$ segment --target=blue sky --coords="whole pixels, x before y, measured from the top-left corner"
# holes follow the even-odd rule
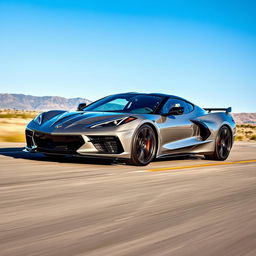
[[[234,112],[256,112],[256,0],[230,1],[180,0],[173,1],[127,0],[95,0],[91,1],[71,0],[27,0],[22,1],[0,0],[0,92],[19,93],[35,95],[55,95],[67,97],[84,97],[93,100],[109,94],[130,91],[167,93],[181,96],[203,107],[233,107]]]

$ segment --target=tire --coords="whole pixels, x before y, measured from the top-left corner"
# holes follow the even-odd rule
[[[157,139],[156,134],[152,127],[149,125],[145,124],[140,127],[136,132],[132,141],[131,159],[128,162],[129,164],[137,166],[143,166],[147,165],[155,158],[157,147]]]
[[[219,130],[216,138],[215,145],[215,149],[213,153],[205,155],[205,158],[208,160],[213,160],[222,161],[226,160],[229,155],[230,152],[232,147],[232,135],[230,129],[226,126],[222,126]]]

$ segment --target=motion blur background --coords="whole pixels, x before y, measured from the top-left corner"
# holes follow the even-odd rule
[[[244,112],[251,113],[256,112],[255,96],[256,92],[256,2],[252,0],[216,0],[212,1],[198,0],[191,1],[187,0],[131,0],[127,1],[111,0],[0,0],[0,109],[11,108],[40,111],[53,108],[74,109],[79,99],[72,101],[73,106],[60,103],[63,99],[57,98],[47,98],[43,105],[39,98],[28,99],[21,95],[9,95],[13,94],[27,94],[35,96],[58,96],[70,98],[81,97],[92,101],[109,94],[132,91],[147,92],[162,92],[181,96],[203,107],[227,107],[232,106],[235,113]],[[246,115],[246,123],[252,124],[256,122],[255,114]],[[9,117],[6,112],[1,112],[1,117]],[[2,132],[6,133],[6,125]]]

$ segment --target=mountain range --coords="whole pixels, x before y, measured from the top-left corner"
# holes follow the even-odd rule
[[[4,93],[6,94],[0,94],[0,108],[3,109],[8,109],[29,110],[46,111],[54,109],[72,110],[76,109],[79,103],[85,103],[89,104],[91,101],[85,98],[67,98],[56,96],[35,96],[20,94],[10,94]]]
[[[234,119],[237,124],[254,124],[255,126],[256,122],[256,113],[232,113],[232,115]]]
[[[88,105],[91,101],[85,98],[67,98],[56,96],[35,96],[20,94],[6,94],[8,93],[2,94],[0,92],[0,109],[10,109],[27,110],[46,111],[54,109],[59,109],[71,111],[76,109],[79,103],[86,102]],[[235,120],[238,124],[256,124],[256,113],[232,113]]]

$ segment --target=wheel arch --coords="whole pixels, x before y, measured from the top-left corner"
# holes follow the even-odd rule
[[[232,136],[231,135],[232,145],[233,145],[234,140],[234,136],[232,135],[234,135],[233,131],[231,127],[228,123],[224,122],[226,123],[224,123],[219,127],[218,131],[219,133],[219,130],[223,127],[227,127],[229,130]]]
[[[162,143],[158,140],[160,140],[159,132],[155,125],[153,123],[149,122],[144,122],[146,123],[141,124],[140,128],[142,125],[148,125],[152,128],[155,133],[156,137],[156,152],[154,158],[157,156],[160,143]]]

